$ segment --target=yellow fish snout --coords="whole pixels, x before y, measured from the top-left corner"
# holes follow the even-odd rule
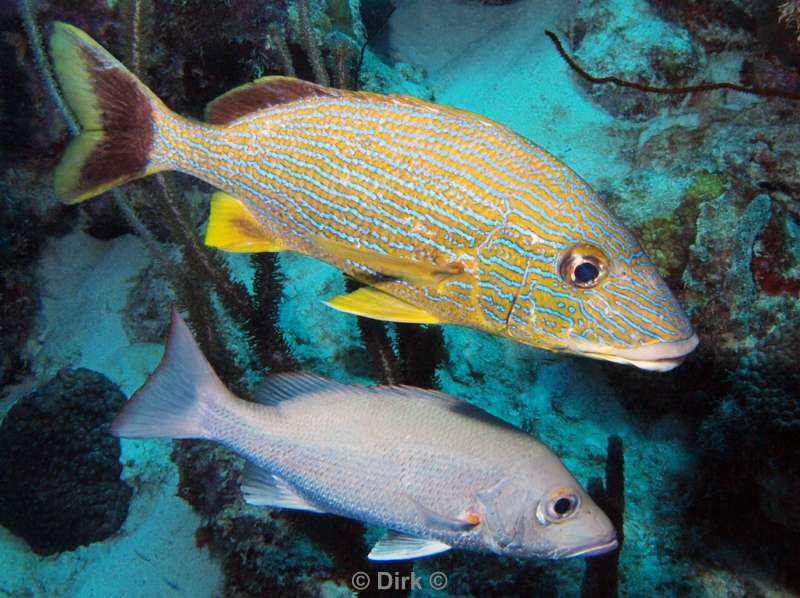
[[[683,309],[647,258],[634,243],[630,256],[617,254],[597,244],[578,243],[566,250],[555,263],[551,271],[530,278],[527,292],[520,292],[509,323],[509,334],[517,340],[556,351],[568,352],[598,359],[627,364],[652,371],[667,371],[677,366],[698,344],[698,339]]]

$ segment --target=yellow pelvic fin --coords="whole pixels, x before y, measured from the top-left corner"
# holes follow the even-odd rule
[[[402,257],[399,257],[351,247],[344,244],[319,237],[314,237],[314,243],[324,251],[329,254],[340,259],[351,260],[390,277],[402,279],[419,288],[426,287],[436,287],[449,277],[463,273],[464,269],[462,264],[458,262],[451,262],[443,265],[429,264]]]
[[[271,235],[241,200],[224,192],[219,191],[212,194],[211,209],[204,243],[209,246],[232,252],[254,253],[261,252],[275,252],[287,249],[285,245]]]
[[[432,314],[380,290],[370,287],[363,287],[353,292],[339,295],[324,303],[328,306],[343,312],[379,320],[407,323],[417,323],[434,324],[441,323],[440,319]]]

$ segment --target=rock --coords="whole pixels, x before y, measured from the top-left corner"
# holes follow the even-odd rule
[[[569,35],[574,57],[588,73],[596,77],[614,76],[625,80],[656,87],[679,87],[688,83],[705,64],[707,59],[702,49],[692,43],[691,37],[683,27],[657,18],[641,19],[650,10],[646,3],[637,0],[633,10],[628,3],[592,3],[578,11]],[[644,120],[652,117],[665,107],[678,105],[683,98],[679,95],[648,94],[640,91],[613,85],[587,85],[587,93],[611,114],[633,120]]]

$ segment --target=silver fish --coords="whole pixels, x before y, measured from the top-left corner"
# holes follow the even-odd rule
[[[534,438],[462,400],[438,392],[405,386],[348,385],[309,374],[282,374],[268,378],[252,402],[236,398],[218,379],[175,309],[162,363],[113,421],[112,434],[125,437],[203,438],[219,442],[248,459],[242,490],[246,501],[252,504],[337,514],[391,530],[368,554],[371,560],[392,560],[421,557],[456,548],[518,557],[565,558],[600,554],[617,548],[614,526],[552,452]]]

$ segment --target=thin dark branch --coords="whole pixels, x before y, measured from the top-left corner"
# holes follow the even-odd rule
[[[800,100],[800,93],[770,88],[748,87],[728,82],[708,82],[682,87],[656,87],[622,79],[615,76],[596,77],[589,74],[571,57],[565,51],[558,37],[553,32],[545,30],[545,34],[552,40],[561,56],[576,73],[586,80],[594,84],[612,83],[618,86],[635,89],[649,93],[672,94],[683,94],[724,89],[766,97],[778,97],[795,100]]]
[[[382,384],[395,384],[408,383],[400,377],[399,359],[393,348],[387,330],[387,324],[382,321],[358,316],[357,322],[366,351],[370,357],[375,378]],[[351,292],[362,286],[350,277],[346,277],[345,282],[347,291]]]
[[[590,495],[607,515],[617,531],[618,548],[611,552],[593,557],[587,561],[581,592],[582,598],[616,598],[619,594],[619,573],[618,566],[620,553],[624,544],[624,510],[625,506],[624,487],[624,464],[623,441],[619,436],[613,435],[608,438],[605,487],[599,478],[590,478],[587,490]]]

